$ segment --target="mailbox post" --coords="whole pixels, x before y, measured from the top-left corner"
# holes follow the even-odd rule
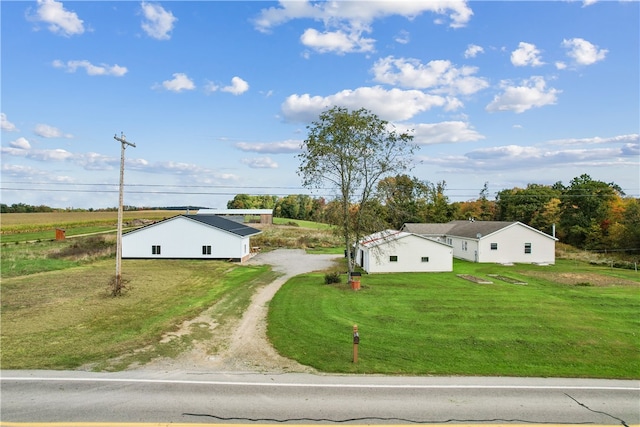
[[[358,361],[358,351],[359,339],[358,326],[354,324],[353,329],[353,363],[357,363]]]

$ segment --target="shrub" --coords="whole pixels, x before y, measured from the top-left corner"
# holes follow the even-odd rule
[[[339,272],[334,272],[330,273],[326,273],[325,276],[325,284],[332,284],[341,283],[341,278]]]

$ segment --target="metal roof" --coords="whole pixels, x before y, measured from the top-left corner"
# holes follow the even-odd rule
[[[273,215],[273,209],[201,209],[196,213],[199,215]]]
[[[218,215],[210,215],[199,214],[195,215],[180,215],[183,217],[229,232],[243,237],[261,233],[261,230],[256,229],[234,221],[230,220]]]

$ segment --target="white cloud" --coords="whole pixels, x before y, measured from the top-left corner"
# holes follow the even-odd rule
[[[321,33],[316,30],[311,28],[306,30],[300,38],[302,44],[321,53],[333,52],[338,54],[342,54],[356,52],[373,52],[375,40],[362,37],[362,31],[350,31],[348,34],[341,30],[335,31],[328,31]]]
[[[204,90],[206,94],[210,94],[218,90],[219,88],[219,86],[213,82],[207,81],[207,82],[205,85]]]
[[[413,142],[417,144],[424,145],[442,144],[479,141],[486,138],[474,129],[469,123],[460,121],[446,121],[437,123],[422,123],[413,125],[404,123],[396,125],[396,128],[403,128],[402,132],[414,131],[410,133],[414,136]]]
[[[14,124],[8,120],[5,113],[0,113],[0,127],[3,131],[14,132],[19,130],[17,128]]]
[[[581,38],[575,38],[571,39],[564,39],[561,46],[568,49],[567,55],[574,60],[577,65],[590,65],[594,63],[605,59],[608,50],[604,49],[600,49],[595,45]]]
[[[514,66],[534,66],[532,67],[540,66],[544,64],[541,59],[540,54],[540,50],[533,44],[528,43],[524,42],[520,42],[517,49],[511,53],[511,61]]]
[[[242,151],[249,152],[276,154],[299,152],[301,148],[302,141],[298,140],[288,140],[284,141],[271,143],[256,143],[238,142],[234,146]]]
[[[11,147],[23,150],[27,150],[31,149],[31,146],[28,140],[23,137],[19,137],[17,140],[13,141],[12,140],[9,144]]]
[[[379,116],[384,120],[393,121],[407,120],[419,113],[426,111],[434,107],[441,107],[448,111],[454,110],[463,106],[458,99],[428,94],[418,90],[405,90],[395,89],[387,90],[379,86],[373,87],[361,87],[354,90],[345,90],[325,97],[306,94],[300,95],[290,95],[281,106],[284,117],[290,121],[296,121],[309,122],[316,119],[321,112],[335,105],[352,109],[366,108]]]
[[[629,143],[633,143],[637,144],[640,140],[639,134],[629,134],[625,135],[620,135],[612,137],[604,138],[600,137],[582,138],[578,138],[555,140],[548,141],[546,144],[549,145],[587,145],[606,144]]]
[[[555,65],[558,70],[563,70],[567,68],[567,64],[562,61],[557,61],[556,60]]]
[[[76,72],[78,68],[84,68],[88,75],[94,76],[97,75],[107,75],[119,77],[124,76],[128,71],[127,67],[123,67],[116,64],[111,66],[106,64],[96,65],[91,64],[88,60],[75,60],[67,61],[66,65],[63,61],[55,60],[51,64],[56,68],[63,68],[68,72],[72,73]]]
[[[416,59],[396,58],[389,56],[380,59],[375,63],[372,69],[375,81],[407,88],[424,89],[431,89],[435,93],[444,93],[452,95],[460,94],[469,95],[488,87],[488,83],[485,79],[473,76],[477,71],[477,67],[464,66],[457,69],[449,60],[433,60],[424,65]]]
[[[246,81],[239,77],[236,76],[231,79],[231,85],[223,87],[220,91],[232,93],[234,95],[239,95],[245,92],[249,89],[249,85]]]
[[[56,128],[49,125],[43,124],[37,124],[34,129],[34,133],[39,136],[46,138],[71,138],[74,136],[70,134],[65,134],[60,130]]]
[[[410,39],[410,37],[409,33],[405,30],[401,30],[398,34],[399,35],[395,36],[394,41],[401,44],[405,44],[409,43]]]
[[[39,161],[60,161],[73,159],[74,155],[71,153],[63,149],[41,150],[37,150],[14,147],[8,148],[2,147],[2,153],[18,157],[23,157]]]
[[[269,157],[260,157],[258,158],[250,158],[242,159],[242,163],[245,164],[251,168],[262,169],[273,169],[278,168],[278,164]]]
[[[467,48],[464,53],[464,57],[467,58],[475,58],[478,54],[483,53],[484,53],[484,49],[481,46],[473,44],[469,44]]]
[[[294,19],[310,19],[323,22],[324,31],[308,28],[301,37],[302,44],[324,53],[329,52],[341,54],[352,52],[370,52],[374,50],[375,40],[361,36],[365,32],[370,32],[370,24],[375,20],[390,16],[401,16],[412,19],[427,11],[443,16],[448,16],[451,28],[464,27],[473,14],[464,0],[452,1],[416,0],[410,1],[383,1],[367,2],[365,7],[359,1],[341,1],[311,2],[307,0],[298,1],[280,1],[278,6],[263,9],[254,21],[257,30],[267,32],[277,26]],[[406,43],[407,37],[395,38],[399,43]]]
[[[267,31],[272,28],[294,19],[313,19],[327,22],[346,21],[354,23],[369,23],[376,19],[388,16],[399,15],[412,19],[427,11],[440,15],[447,15],[450,19],[450,26],[456,28],[465,26],[473,14],[466,1],[444,1],[423,0],[401,1],[392,0],[369,2],[363,8],[363,3],[355,1],[336,1],[313,3],[306,0],[299,1],[280,1],[279,6],[262,10],[258,18],[254,20],[257,29],[261,31]]]
[[[187,75],[183,73],[174,73],[173,76],[174,78],[171,80],[166,80],[162,82],[162,87],[169,91],[176,92],[180,92],[184,90],[191,90],[195,89],[195,85],[191,79]]]
[[[557,96],[561,91],[551,88],[547,88],[544,78],[539,76],[534,76],[529,79],[522,82],[520,86],[513,86],[508,82],[502,82],[503,93],[496,95],[491,103],[487,105],[486,110],[490,112],[501,111],[513,111],[517,113],[521,113],[535,107],[541,107],[547,105],[555,104],[557,100]]]
[[[626,144],[622,147],[621,151],[623,156],[633,156],[637,157],[640,153],[640,146],[639,142],[634,144],[630,143],[631,144]]]
[[[49,24],[48,28],[51,32],[65,36],[70,36],[84,33],[83,19],[82,21],[75,12],[71,12],[64,9],[62,2],[58,2],[54,0],[37,0],[37,6],[36,16],[31,16],[30,19],[43,22]]]
[[[174,23],[177,19],[171,12],[167,11],[160,5],[143,2],[142,1],[141,6],[144,18],[142,22],[141,26],[148,36],[160,40],[166,40],[170,39],[170,33],[174,27]]]
[[[623,168],[628,167],[637,174],[637,158],[640,152],[639,134],[629,134],[604,138],[600,137],[576,138],[549,141],[539,146],[527,146],[511,145],[480,148],[459,156],[440,157],[436,158],[424,156],[418,156],[417,160],[427,164],[435,165],[454,173],[467,172],[471,170],[480,172],[553,169],[564,170],[569,165],[575,168],[594,167],[610,167]],[[553,149],[545,148],[546,145],[554,145],[558,147]],[[607,144],[611,147],[601,147]],[[573,148],[563,148],[569,145]]]
[[[569,164],[575,167],[637,167],[636,155],[633,155],[633,147],[609,148],[595,148],[560,150],[546,150],[536,147],[528,146],[509,145],[477,149],[460,156],[437,157],[417,156],[416,160],[424,164],[429,164],[437,166],[450,173],[466,173],[470,170],[477,172],[513,171],[528,170],[555,169],[564,170]],[[631,160],[624,158],[628,156],[633,156]]]

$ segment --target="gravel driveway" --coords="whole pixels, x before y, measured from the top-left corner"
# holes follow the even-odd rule
[[[273,270],[282,274],[279,278],[258,290],[253,296],[252,301],[240,320],[223,331],[216,331],[217,325],[211,315],[211,309],[204,312],[198,317],[184,323],[178,332],[171,334],[169,338],[189,333],[193,324],[207,324],[215,333],[217,340],[221,342],[221,351],[215,355],[208,354],[205,345],[195,345],[193,349],[174,359],[159,359],[137,368],[143,370],[192,370],[212,372],[271,372],[275,373],[292,372],[314,372],[311,368],[299,364],[278,354],[269,343],[266,336],[266,320],[268,304],[280,287],[291,277],[309,272],[320,271],[330,268],[336,260],[340,259],[341,255],[312,255],[298,249],[280,249],[269,252],[259,253],[248,261],[246,265],[258,265],[267,264],[272,266]]]

